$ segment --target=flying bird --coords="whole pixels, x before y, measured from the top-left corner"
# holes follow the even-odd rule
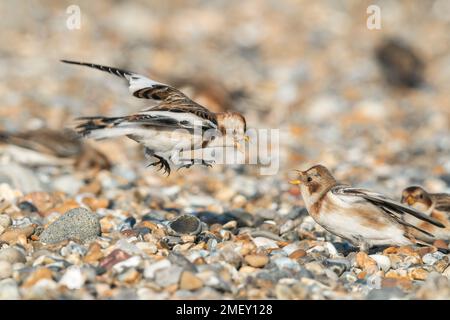
[[[171,169],[168,159],[172,162],[179,161],[183,163],[182,167],[190,168],[197,160],[200,160],[202,165],[211,166],[213,162],[205,159],[182,159],[180,155],[183,151],[219,147],[232,147],[240,149],[242,141],[248,141],[246,134],[246,120],[240,113],[231,111],[215,113],[192,100],[179,90],[166,84],[160,83],[138,74],[117,68],[88,63],[65,60],[60,60],[65,63],[91,67],[117,76],[126,79],[129,84],[129,89],[134,97],[153,100],[157,104],[138,112],[130,115],[115,117],[98,116],[77,118],[81,122],[77,127],[78,132],[85,137],[96,139],[101,139],[125,136],[143,145],[146,157],[155,157],[157,161],[150,163],[149,166],[159,166],[159,170],[163,169],[170,176]]]
[[[435,226],[425,221],[415,221],[405,216],[405,221],[414,225],[419,228],[427,231],[435,235],[437,239],[450,240],[450,194],[442,193],[429,193],[421,187],[417,186],[411,186],[403,189],[401,201],[404,204],[423,212],[427,215],[439,221],[446,226],[444,229]],[[425,242],[432,240],[424,235],[418,234],[417,237],[423,238]]]
[[[408,215],[415,219],[425,221],[443,229],[443,224],[435,219],[421,212],[393,200],[381,194],[366,190],[338,183],[328,169],[321,165],[316,165],[305,171],[298,171],[298,179],[290,181],[291,184],[300,185],[300,189],[307,211],[318,224],[331,233],[347,240],[362,251],[367,251],[372,246],[392,245],[397,246],[410,245],[418,243],[428,245],[414,238],[412,229],[433,238],[433,235],[404,220],[403,216]]]

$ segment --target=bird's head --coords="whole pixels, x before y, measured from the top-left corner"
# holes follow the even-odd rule
[[[336,180],[330,172],[325,166],[321,165],[316,165],[305,171],[295,170],[298,176],[296,180],[291,180],[290,183],[295,185],[299,185],[305,203],[309,202],[313,203],[323,196],[323,194],[336,184]]]
[[[232,146],[239,149],[241,141],[249,141],[249,137],[245,135],[246,129],[246,121],[244,117],[240,113],[234,112],[225,112],[217,114],[217,121],[218,127],[221,133],[226,137],[231,139]]]
[[[411,186],[404,189],[402,195],[401,202],[416,209],[420,211],[427,211],[432,205],[432,200],[429,194],[422,187],[416,186]]]

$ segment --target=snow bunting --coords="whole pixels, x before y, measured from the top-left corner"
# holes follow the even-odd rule
[[[408,205],[417,210],[421,211],[445,225],[444,229],[435,226],[427,222],[414,220],[407,216],[404,217],[407,222],[419,228],[427,231],[433,234],[436,238],[444,240],[450,240],[450,194],[440,193],[429,193],[419,186],[411,186],[404,189],[402,193],[401,203]],[[426,241],[430,241],[430,239],[424,235],[418,234],[417,237]]]
[[[411,235],[411,230],[417,230],[429,236],[433,235],[403,220],[402,215],[410,215],[419,220],[423,220],[440,227],[444,227],[439,221],[407,206],[403,205],[380,194],[361,189],[339,184],[327,168],[321,165],[316,165],[305,171],[298,171],[299,180],[292,180],[291,184],[300,185],[300,190],[307,210],[314,220],[325,229],[334,234],[349,241],[354,245],[359,247],[361,251],[367,251],[371,246],[386,245],[394,245],[398,246],[415,244],[417,240]]]
[[[73,165],[79,170],[93,169],[95,171],[110,169],[111,163],[106,155],[80,140],[76,132],[69,130],[54,130],[46,128],[41,128],[20,132],[6,132],[0,131],[0,154],[7,154],[17,162],[21,163],[28,166],[69,165]]]
[[[249,139],[245,136],[246,128],[246,119],[238,112],[226,112],[214,113],[193,101],[176,88],[155,81],[138,74],[128,71],[106,66],[89,63],[61,60],[62,62],[90,67],[113,74],[127,80],[129,84],[129,90],[137,98],[150,99],[158,103],[156,105],[131,115],[116,117],[106,117],[100,116],[79,118],[82,122],[77,126],[78,132],[87,137],[95,139],[100,139],[125,136],[143,145],[147,156],[155,158],[159,160],[148,165],[157,166],[169,175],[171,170],[168,160],[179,161],[181,152],[214,147],[233,147],[239,149],[241,141]],[[189,167],[199,160],[203,166],[211,166],[212,162],[203,159],[187,159],[181,167]]]

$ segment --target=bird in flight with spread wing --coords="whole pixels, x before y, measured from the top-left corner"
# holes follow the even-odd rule
[[[248,141],[246,134],[246,120],[242,114],[235,112],[224,112],[214,113],[192,100],[176,88],[160,83],[138,74],[117,68],[88,63],[65,60],[60,60],[65,63],[91,67],[118,76],[127,80],[129,84],[129,90],[135,97],[153,100],[157,104],[138,112],[130,115],[115,117],[94,116],[77,118],[80,122],[76,128],[79,133],[85,137],[96,139],[101,139],[125,136],[143,145],[145,149],[146,157],[154,157],[157,161],[150,163],[149,166],[157,166],[169,175],[171,170],[168,160],[182,162],[180,168],[184,167],[188,168],[199,160],[202,165],[209,166],[214,162],[203,159],[181,159],[180,155],[182,151],[219,147],[233,147],[239,149],[243,140]]]

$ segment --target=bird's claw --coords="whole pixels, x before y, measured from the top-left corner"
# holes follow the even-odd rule
[[[179,167],[177,170],[178,171],[183,168],[189,169],[193,164],[194,163],[188,162],[190,163],[187,163]]]
[[[154,166],[159,166],[158,170],[156,171],[161,171],[163,168],[164,170],[164,174],[168,174],[166,175],[169,176],[171,172],[171,169],[169,164],[164,158],[154,155],[159,161],[154,162],[147,165],[147,167]]]
[[[212,165],[216,162],[213,160],[208,160],[210,161],[202,159],[201,164],[204,166],[208,167],[212,167]]]
[[[177,170],[177,171],[183,168],[187,168],[188,169],[196,163],[195,159],[191,159],[193,160],[186,161],[186,163],[180,166]],[[197,162],[197,163],[207,167],[212,167],[212,165],[216,162],[213,160],[207,161],[202,159],[201,162]]]

